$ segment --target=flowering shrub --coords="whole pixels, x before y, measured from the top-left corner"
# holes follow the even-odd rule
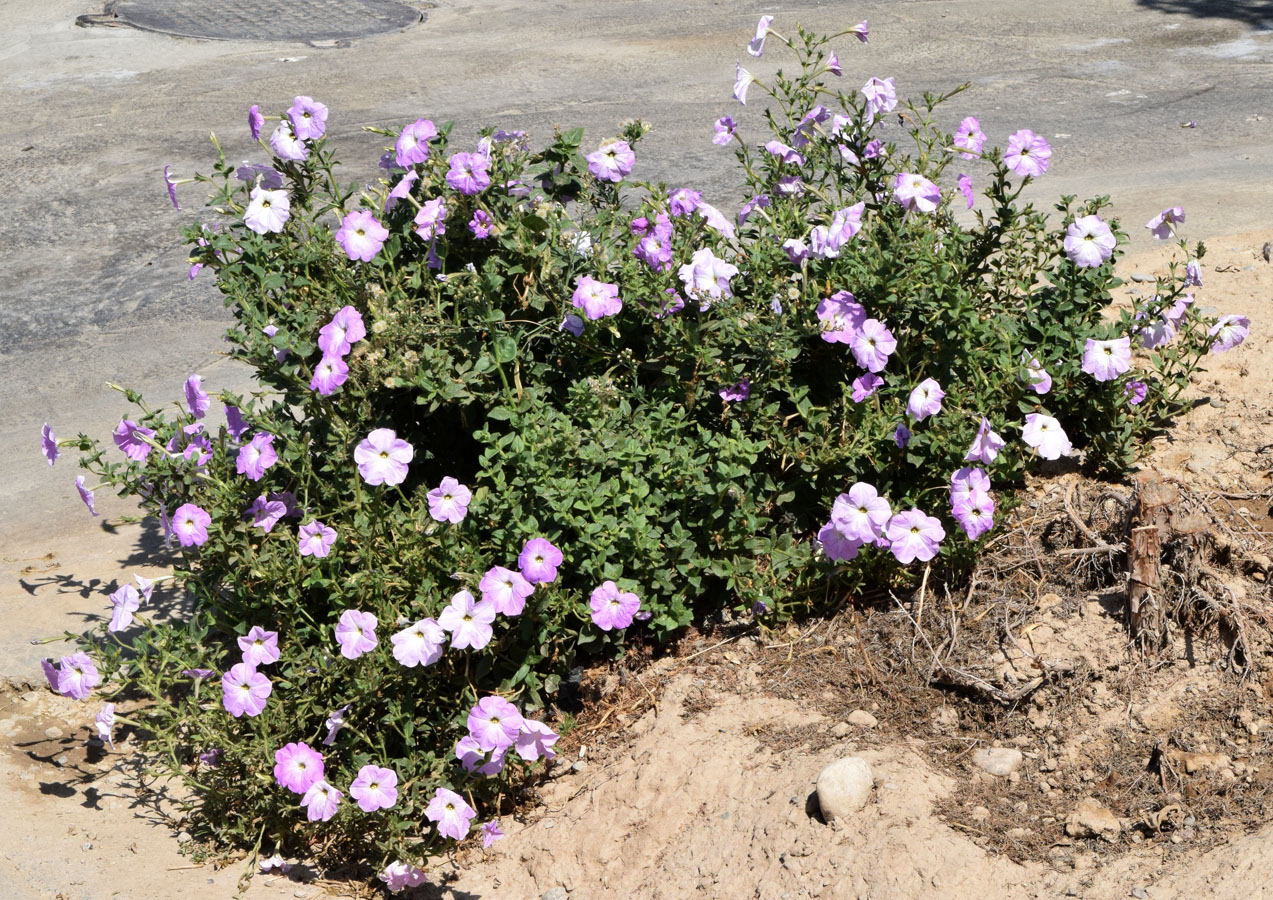
[[[116,590],[108,637],[47,668],[54,688],[76,698],[131,688],[147,696],[146,727],[194,792],[203,836],[226,844],[369,861],[393,890],[421,883],[420,863],[451,840],[499,838],[498,800],[509,782],[555,752],[548,705],[582,655],[622,654],[625,640],[666,638],[701,613],[724,608],[777,617],[813,606],[832,583],[849,591],[868,576],[905,582],[923,562],[966,563],[995,524],[994,484],[1010,488],[1032,462],[1080,452],[1086,465],[1118,471],[1132,464],[1137,440],[1169,418],[1204,354],[1239,343],[1249,323],[1205,318],[1193,303],[1201,244],[1158,282],[1156,296],[1130,309],[1111,309],[1119,226],[1100,217],[1106,201],[1063,198],[1051,217],[1018,199],[1026,183],[1046,175],[1053,155],[1044,137],[1022,128],[994,149],[972,115],[943,131],[944,105],[962,92],[901,104],[891,77],[844,92],[834,39],[870,35],[865,23],[834,37],[774,32],[765,16],[747,52],[761,57],[768,37],[793,52],[797,70],[760,81],[739,65],[736,100],[764,91],[771,103],[745,123],[720,117],[711,140],[737,156],[745,186],[741,211],[729,217],[691,187],[634,181],[645,124],[631,121],[589,153],[580,130],[559,132],[539,151],[522,132],[483,131],[475,149],[456,149],[451,126],[422,119],[392,132],[377,181],[342,184],[323,104],[300,96],[261,144],[270,160],[233,166],[222,151],[207,184],[213,221],[189,228],[193,278],[210,269],[235,316],[229,351],[256,371],[261,393],[222,397],[226,425],[209,424],[211,401],[198,374],[186,380],[184,408],[153,409],[129,391],[138,412],[115,430],[112,449],[80,436],[84,466],[104,485],[137,498],[182,550],[174,577],[195,600],[187,621],[154,624],[140,612],[152,584]],[[1185,216],[1176,208],[1149,224],[1165,238]],[[271,121],[252,106],[248,126],[258,142]],[[47,426],[43,445],[53,463],[59,446]],[[76,483],[91,510],[95,488]]]

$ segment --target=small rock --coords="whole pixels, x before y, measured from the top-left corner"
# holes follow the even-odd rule
[[[1154,276],[1142,273],[1133,273],[1131,276],[1131,281],[1139,283],[1155,282]]]
[[[994,776],[1005,777],[1016,771],[1022,765],[1023,757],[1021,751],[1014,748],[981,748],[972,754],[973,763],[984,771]]]
[[[577,773],[582,772],[587,768],[587,763],[583,760],[578,760],[571,765],[571,770]]]
[[[64,733],[58,726],[51,726],[44,731],[45,737],[49,739],[56,739],[62,737]]]
[[[1101,837],[1111,841],[1122,831],[1121,821],[1108,809],[1091,798],[1081,800],[1075,810],[1067,817],[1065,829],[1067,834],[1072,837]]]
[[[568,892],[564,887],[558,886],[545,891],[541,896],[541,900],[567,900],[568,896]]]
[[[1147,892],[1141,887],[1137,886],[1130,889],[1130,896],[1139,900],[1144,900],[1147,896]]]
[[[843,738],[848,736],[852,730],[850,725],[846,722],[840,722],[831,728],[831,733],[833,737],[839,738]]]
[[[852,725],[868,728],[875,728],[878,724],[878,719],[870,713],[863,710],[859,709],[851,712],[847,718],[847,722]]]
[[[828,823],[840,818],[844,818],[861,809],[869,798],[873,784],[873,777],[869,764],[860,757],[853,756],[833,761],[821,771],[817,779],[816,792],[822,815]]]
[[[1199,772],[1208,771],[1222,772],[1232,765],[1232,759],[1227,754],[1192,752],[1174,750],[1167,753],[1168,760],[1174,764],[1183,768],[1187,774],[1195,774]]]
[[[82,851],[86,852],[91,851],[94,847],[93,843],[89,842],[84,842],[81,846]]]
[[[975,806],[970,812],[970,818],[974,821],[981,822],[989,818],[990,813],[987,807],[983,806]]]

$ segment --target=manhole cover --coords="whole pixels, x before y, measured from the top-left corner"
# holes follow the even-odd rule
[[[214,0],[117,0],[107,4],[104,16],[95,22],[128,25],[144,30],[200,39],[294,42],[340,41],[403,30],[421,21],[424,15],[417,9],[396,0]]]

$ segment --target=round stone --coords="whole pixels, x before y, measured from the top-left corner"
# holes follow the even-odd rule
[[[869,765],[863,758],[852,756],[837,760],[826,766],[819,774],[816,785],[817,798],[824,819],[829,823],[837,819],[845,818],[860,810],[868,802],[873,784],[873,776]]]

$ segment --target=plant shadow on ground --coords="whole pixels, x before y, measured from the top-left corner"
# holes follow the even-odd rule
[[[1198,18],[1227,18],[1266,30],[1273,27],[1273,3],[1268,0],[1136,0],[1140,5],[1154,11],[1169,14],[1188,15]]]

